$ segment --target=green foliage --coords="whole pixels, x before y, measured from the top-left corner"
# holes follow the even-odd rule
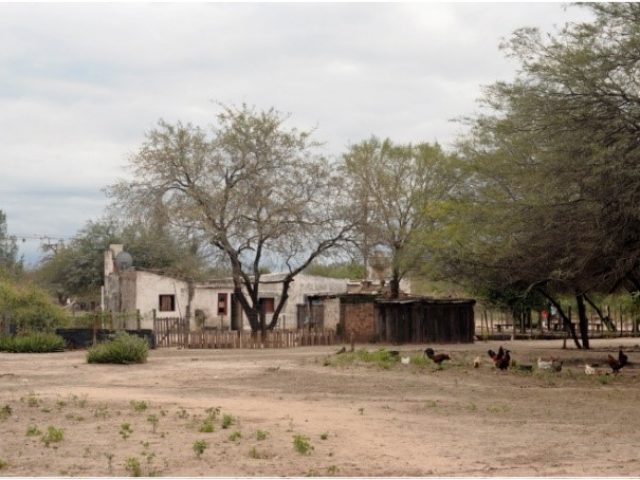
[[[147,421],[152,424],[152,429],[153,433],[156,433],[158,422],[159,424],[159,418],[154,414],[147,416]]]
[[[199,428],[199,431],[205,433],[210,433],[215,431],[215,427],[213,421],[213,419],[209,418],[205,418],[202,422]]]
[[[7,404],[0,408],[0,421],[3,421],[10,417],[12,413],[12,408]]]
[[[320,263],[316,261],[308,266],[303,273],[332,278],[337,278],[358,279],[367,277],[363,264],[355,262],[342,262],[327,264]]]
[[[1,459],[0,460],[0,470],[6,468],[8,465],[9,464],[5,461]]]
[[[118,333],[112,341],[90,348],[87,353],[87,359],[88,363],[108,363],[119,364],[146,363],[148,352],[148,347],[147,343],[144,339],[124,333]]]
[[[14,275],[22,273],[22,259],[18,259],[18,249],[16,236],[8,236],[6,214],[0,209],[0,270]]]
[[[315,448],[311,445],[309,437],[297,434],[293,438],[293,446],[295,450],[299,453],[303,455],[308,455]]]
[[[256,435],[256,439],[259,441],[265,440],[267,438],[268,434],[268,432],[260,430],[257,430]]]
[[[122,423],[120,427],[119,433],[124,440],[126,440],[133,432],[133,431],[130,424],[128,423]]]
[[[43,333],[35,332],[23,335],[3,337],[0,337],[0,351],[16,353],[38,353],[59,352],[64,351],[65,346],[65,342],[63,338],[52,333]]]
[[[236,441],[243,437],[240,431],[235,431],[231,433],[228,438],[231,441]]]
[[[64,438],[64,430],[52,426],[48,426],[46,433],[42,436],[42,440],[48,447],[50,443],[54,443],[61,442]]]
[[[26,436],[38,436],[42,434],[42,433],[36,425],[32,425],[28,427],[26,432]]]
[[[142,468],[139,459],[136,457],[130,457],[126,460],[125,467],[126,471],[129,472],[132,477],[142,477]]]
[[[140,401],[132,400],[130,403],[135,412],[142,412],[148,409],[148,403],[145,401]]]
[[[16,282],[8,278],[0,277],[0,311],[16,326],[18,333],[39,332],[51,332],[57,327],[65,326],[68,322],[68,318],[65,312],[53,303],[45,292],[27,281]]]
[[[328,433],[324,432],[320,435],[320,438],[323,440],[327,440],[328,438]]]
[[[69,296],[98,300],[104,273],[104,253],[112,243],[122,243],[134,259],[135,267],[161,270],[174,275],[187,275],[200,278],[202,260],[197,251],[198,247],[185,239],[181,239],[159,222],[122,224],[108,218],[100,221],[89,221],[67,245],[57,245],[48,250],[48,255],[36,273],[36,278],[63,303]]]
[[[192,447],[197,457],[200,457],[204,452],[208,446],[207,442],[204,440],[197,440],[193,443]]]
[[[236,422],[233,416],[228,414],[224,414],[223,416],[222,423],[222,427],[223,429],[227,429]]]

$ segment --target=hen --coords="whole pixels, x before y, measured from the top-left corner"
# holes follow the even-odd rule
[[[499,361],[501,361],[504,356],[505,353],[501,345],[497,353],[492,350],[488,350],[488,354],[491,358],[496,366]]]
[[[449,355],[445,353],[441,353],[435,354],[435,351],[431,348],[427,348],[424,352],[425,355],[435,363],[439,365],[443,363],[442,362],[446,360],[450,360],[450,356]]]

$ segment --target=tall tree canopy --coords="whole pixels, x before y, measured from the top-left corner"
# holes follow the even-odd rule
[[[468,195],[456,208],[457,220],[449,214],[448,230],[441,239],[448,244],[446,270],[469,281],[504,289],[515,288],[524,295],[537,291],[553,302],[556,293],[576,295],[583,343],[589,347],[584,302],[591,291],[610,291],[624,284],[635,290],[639,289],[640,231],[640,213],[637,208],[640,197],[640,95],[640,4],[588,4],[594,15],[594,21],[569,25],[554,35],[542,36],[536,29],[524,28],[517,31],[502,47],[521,65],[521,73],[514,82],[499,82],[487,88],[483,101],[490,111],[472,120],[472,130],[459,148],[468,165]]]
[[[334,174],[328,161],[314,153],[315,143],[311,140],[309,132],[285,128],[287,117],[272,109],[260,112],[243,104],[240,108],[224,107],[212,132],[206,132],[200,128],[179,123],[172,125],[161,121],[157,128],[148,133],[146,141],[130,161],[134,176],[133,181],[123,181],[113,187],[111,191],[119,205],[137,212],[162,212],[172,225],[195,232],[226,257],[232,272],[235,294],[254,331],[273,328],[288,297],[289,287],[295,276],[314,260],[345,240],[353,225],[347,218],[340,177]],[[281,296],[268,325],[260,314],[260,283],[263,267],[267,263],[283,270]]]
[[[420,237],[433,228],[433,219],[429,211],[431,203],[442,201],[450,195],[458,182],[458,172],[454,157],[445,153],[437,144],[422,143],[414,145],[395,144],[389,139],[382,141],[374,137],[351,147],[344,156],[343,171],[347,179],[351,205],[355,214],[359,216],[358,244],[366,263],[373,255],[373,251],[382,252],[388,256],[391,269],[391,295],[398,297],[400,280],[416,267],[417,263],[425,254],[424,244]]]

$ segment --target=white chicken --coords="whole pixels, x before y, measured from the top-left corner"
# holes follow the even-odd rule
[[[480,356],[478,356],[474,359],[473,364],[474,368],[479,368],[481,360]]]
[[[401,357],[401,363],[405,365],[409,365],[410,363],[410,357]]]
[[[585,374],[588,375],[595,375],[596,373],[596,369],[591,366],[587,364],[585,364]]]
[[[544,361],[539,357],[537,360],[537,365],[538,369],[543,370],[551,370],[552,368],[552,361]]]

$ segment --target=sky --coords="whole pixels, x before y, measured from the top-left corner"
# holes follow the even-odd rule
[[[315,128],[314,139],[324,142],[323,153],[337,157],[350,145],[375,135],[399,142],[438,141],[447,149],[465,129],[456,119],[476,112],[483,85],[514,78],[518,66],[498,49],[499,43],[518,27],[535,26],[549,33],[569,22],[589,19],[586,9],[558,3],[350,3],[163,4],[143,3],[89,4],[0,4],[0,209],[6,213],[9,233],[18,236],[20,248],[28,265],[35,266],[41,255],[39,237],[70,238],[90,220],[100,219],[108,202],[103,188],[128,175],[125,166],[158,120],[190,122],[206,128],[214,124],[219,104],[238,105],[244,102],[263,110],[272,107],[290,114],[289,127]]]

